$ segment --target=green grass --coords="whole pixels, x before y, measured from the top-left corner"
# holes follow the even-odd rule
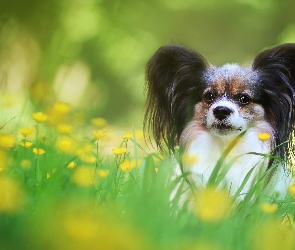
[[[58,124],[70,121],[71,113],[58,114],[49,112],[49,119],[45,122],[37,122],[30,118],[35,130],[33,134],[25,138],[19,132],[22,126],[12,120],[2,126],[0,138],[0,169],[0,249],[154,249],[260,249],[295,249],[294,226],[293,218],[295,214],[294,198],[291,194],[284,200],[278,200],[261,195],[259,183],[253,187],[252,193],[257,193],[256,199],[248,197],[238,205],[230,206],[231,200],[222,190],[212,194],[210,187],[220,182],[219,171],[222,167],[226,153],[221,157],[210,179],[210,186],[202,195],[196,195],[196,201],[191,204],[180,205],[182,189],[175,195],[174,201],[169,198],[176,185],[186,186],[185,178],[187,173],[182,177],[172,178],[174,161],[157,153],[147,153],[148,149],[141,143],[135,132],[124,140],[124,133],[111,130],[107,127],[100,128],[107,135],[113,133],[117,139],[117,144],[113,146],[114,140],[104,143],[104,139],[93,139],[93,131],[99,129],[92,126],[90,122],[86,121],[69,134],[62,135],[55,129]],[[117,155],[113,154],[111,148],[127,148],[125,153]],[[25,148],[18,144],[27,140],[33,143],[31,147]],[[43,149],[45,153],[37,156],[32,148]],[[76,163],[73,168],[67,166],[72,162]]]

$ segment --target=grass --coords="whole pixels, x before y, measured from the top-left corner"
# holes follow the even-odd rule
[[[172,178],[174,161],[157,153],[148,153],[140,135],[133,128],[128,132],[117,132],[105,123],[102,118],[72,124],[74,114],[66,103],[57,103],[31,118],[31,113],[25,121],[32,125],[27,128],[20,123],[9,119],[1,126],[0,143],[0,249],[164,249],[202,249],[206,250],[225,249],[295,249],[294,222],[295,209],[294,202],[294,189],[290,188],[290,195],[284,200],[261,196],[259,181],[253,188],[252,192],[257,194],[256,198],[246,197],[239,205],[235,205],[225,190],[215,190],[213,186],[220,182],[219,172],[226,156],[226,152],[220,159],[210,178],[210,185],[201,194],[197,194],[194,203],[180,206],[183,189],[179,189],[172,201],[171,194],[176,185],[187,186],[185,181],[186,173],[182,177]]]

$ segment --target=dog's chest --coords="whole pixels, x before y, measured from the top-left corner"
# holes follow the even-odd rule
[[[227,166],[229,168],[220,185],[227,187],[232,195],[236,192],[251,169],[254,168],[250,178],[240,193],[246,193],[252,185],[256,178],[255,178],[260,171],[264,172],[267,167],[268,160],[259,155],[249,154],[251,152],[266,154],[270,152],[270,141],[263,141],[259,140],[255,132],[248,131],[236,144],[227,155],[221,169],[221,173]],[[191,172],[191,177],[197,187],[204,187],[208,182],[210,176],[218,161],[233,139],[229,139],[217,138],[209,133],[205,132],[201,134],[191,143],[187,152],[190,156],[194,156],[196,160],[194,164],[185,166],[185,171]]]

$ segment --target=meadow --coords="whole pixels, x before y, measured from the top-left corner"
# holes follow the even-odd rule
[[[148,249],[199,249],[204,250],[231,249],[255,249],[259,250],[286,249],[295,249],[294,214],[295,185],[290,187],[286,199],[280,201],[274,197],[265,197],[261,192],[260,179],[242,202],[238,204],[228,195],[226,190],[214,188],[220,180],[218,170],[212,178],[212,182],[202,192],[195,195],[195,200],[191,206],[186,203],[181,205],[181,189],[171,199],[171,193],[176,185],[184,185],[187,174],[177,178],[171,178],[175,161],[145,145],[142,131],[132,127],[128,130],[115,127],[102,117],[94,117],[88,120],[70,105],[65,102],[56,101],[45,107],[37,107],[34,112],[24,108],[18,117],[9,117],[9,112],[2,111],[5,122],[1,125],[0,144],[0,249]],[[174,158],[180,158],[178,148]],[[222,158],[215,168],[221,168]],[[185,159],[192,162],[198,159]]]
[[[189,164],[198,160],[198,156],[183,157],[176,147],[174,157],[170,158],[145,142],[142,130],[142,112],[146,97],[144,90],[145,65],[157,49],[166,44],[180,44],[201,52],[213,64],[220,65],[230,62],[238,62],[243,65],[250,65],[257,54],[266,47],[295,40],[294,0],[268,1],[238,0],[225,1],[213,0],[203,1],[153,0],[149,1],[115,0],[44,0],[40,1],[0,0],[0,249],[67,249],[186,250],[190,249],[211,250],[258,250],[295,249],[294,217],[295,213],[295,186],[290,186],[285,200],[263,196],[261,189],[264,179],[259,179],[249,194],[239,205],[222,189],[214,189],[222,179],[219,170],[223,168],[226,153],[220,158],[208,187],[200,193],[196,193],[192,203],[183,202],[183,188],[171,195],[176,186],[187,187],[187,172],[180,177],[172,178],[176,161],[182,160]]]

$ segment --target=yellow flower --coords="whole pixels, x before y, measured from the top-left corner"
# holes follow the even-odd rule
[[[275,250],[279,249],[290,250],[294,250],[295,245],[294,242],[295,238],[294,235],[294,231],[290,228],[284,225],[276,219],[265,221],[263,223],[259,223],[259,226],[251,230],[252,240],[252,247],[249,247],[249,249],[258,250]]]
[[[26,137],[34,133],[34,129],[29,127],[24,127],[26,128],[19,129],[19,133],[23,136]]]
[[[272,136],[268,133],[260,133],[262,134],[258,134],[258,138],[262,141],[266,141],[270,139],[271,137]]]
[[[0,178],[0,191],[1,189],[0,196],[0,211],[3,212],[9,213],[18,211],[24,200],[24,194],[18,182],[10,177],[2,176]]]
[[[38,113],[33,113],[32,115],[33,119],[34,119],[38,122],[45,122],[48,118],[48,116],[42,112],[36,112]]]
[[[99,176],[99,177],[104,178],[108,176],[109,174],[109,170],[98,170],[97,172]]]
[[[57,143],[57,149],[61,152],[67,154],[73,154],[75,152],[76,148],[76,143],[71,139],[60,139]]]
[[[24,141],[20,142],[20,145],[25,148],[30,148],[31,147],[33,143],[28,141]]]
[[[293,196],[295,196],[295,183],[289,187],[289,193]]]
[[[75,167],[76,165],[77,164],[73,161],[68,164],[67,168],[71,169]]]
[[[58,113],[62,115],[63,115],[67,113],[71,110],[71,108],[69,104],[64,102],[56,102],[53,107],[53,110]]]
[[[84,187],[88,187],[92,185],[93,184],[93,180],[95,172],[95,169],[91,167],[87,166],[84,166],[77,168],[72,178],[73,181],[76,185]]]
[[[46,151],[41,148],[33,148],[32,152],[37,155],[40,156],[44,154],[45,152]]]
[[[122,147],[118,148],[112,149],[112,151],[115,155],[119,155],[123,154],[127,152],[127,148]]]
[[[129,160],[124,160],[119,166],[122,172],[129,172],[134,168],[136,167],[136,162],[134,161],[130,162]]]
[[[158,168],[155,168],[155,172],[158,173],[159,169],[158,171]]]
[[[51,214],[47,215],[45,222],[40,222],[42,232],[46,232],[46,228],[51,225],[53,229],[48,232],[55,237],[55,240],[50,242],[51,246],[51,249],[65,248],[70,249],[102,249],[106,250],[115,249],[126,249],[130,250],[147,249],[147,240],[141,232],[131,225],[125,225],[128,223],[123,223],[106,209],[95,209],[95,214],[92,208],[93,204],[89,204],[82,206],[86,202],[79,202],[79,200],[75,206],[67,205],[72,207],[69,208],[65,206],[60,208],[53,216]]]
[[[65,124],[58,124],[56,127],[57,131],[61,134],[69,134],[73,131],[73,127],[71,125]]]
[[[95,118],[91,119],[91,124],[96,127],[101,128],[106,126],[107,122],[104,118],[103,118],[97,117],[99,118]]]
[[[197,155],[183,154],[182,159],[182,163],[186,166],[191,166],[195,164],[198,160],[198,159]]]
[[[86,155],[87,154],[83,155],[80,155],[80,159],[84,162],[90,164],[92,164],[96,162],[96,157],[90,155]]]
[[[268,213],[268,214],[273,213],[277,210],[278,206],[277,204],[271,204],[267,202],[264,202],[260,204],[260,208],[263,212]]]
[[[105,135],[105,132],[101,131],[103,130],[97,130],[99,131],[94,131],[93,134],[96,140],[97,139],[98,141],[98,139],[102,139]]]
[[[96,162],[96,158],[92,155],[93,153],[92,144],[88,143],[83,145],[81,146],[83,147],[78,148],[76,151],[77,156],[84,162],[89,163],[94,163]]]
[[[132,134],[128,132],[123,135],[123,139],[128,140],[132,138],[133,138],[133,134]]]
[[[83,145],[79,148],[77,150],[76,154],[79,156],[84,154],[88,154],[92,152],[92,144],[88,143],[87,143]]]
[[[94,219],[87,215],[85,216],[74,216],[72,215],[71,217],[63,218],[63,227],[68,235],[73,239],[77,241],[90,242],[94,241],[96,240],[98,235],[101,235],[101,230],[100,224],[97,223]]]
[[[229,215],[232,205],[232,201],[230,198],[227,190],[219,189],[221,190],[216,190],[212,187],[207,187],[198,194],[194,202],[194,213],[201,219],[205,221],[211,222],[212,221],[218,221]]]
[[[0,134],[0,147],[4,148],[8,148],[8,149],[13,147],[15,142],[15,139],[13,135],[5,134]]]

